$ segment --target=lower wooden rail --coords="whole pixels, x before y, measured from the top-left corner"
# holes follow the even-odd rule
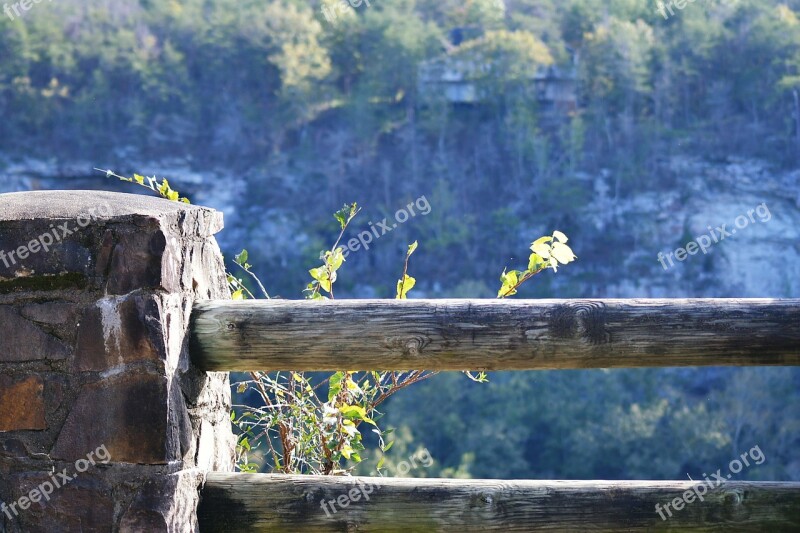
[[[800,482],[728,482],[711,489],[697,482],[683,481],[525,481],[383,478],[210,473],[202,491],[199,518],[201,532],[342,532],[520,531],[800,531]]]

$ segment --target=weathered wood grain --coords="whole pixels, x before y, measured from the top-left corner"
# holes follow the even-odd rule
[[[235,302],[211,301],[196,303],[192,318],[191,355],[195,364],[206,371],[301,370],[501,370],[736,365],[800,365],[800,299],[609,299],[603,300],[348,300],[320,302],[280,300]]]
[[[655,508],[679,498],[697,484],[687,481],[519,481],[387,478],[350,478],[323,476],[294,476],[251,474],[210,473],[202,490],[199,511],[200,528],[203,533],[266,532],[440,532],[492,531],[513,532],[546,531],[676,531],[710,532],[800,531],[800,483],[754,482],[729,482],[705,493],[703,502],[695,498],[679,510],[670,509],[672,516],[662,520]],[[322,510],[321,501],[336,500],[344,495],[347,507],[336,504],[336,512]]]

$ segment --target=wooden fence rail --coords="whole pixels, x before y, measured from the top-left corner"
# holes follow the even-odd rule
[[[549,531],[750,531],[800,531],[800,483],[758,482],[729,482],[703,493],[700,484],[689,481],[525,481],[377,478],[348,478],[325,476],[299,476],[209,473],[198,513],[203,532],[335,532],[348,531],[371,532],[491,531],[512,532]],[[661,517],[654,506],[670,506]],[[684,498],[677,510],[672,503],[678,498]]]
[[[191,353],[195,364],[206,371],[342,370],[507,370],[690,366],[715,366],[800,365],[800,299],[600,299],[596,300],[360,300],[316,302],[280,300],[235,302],[211,301],[196,303],[191,331]]]
[[[193,310],[190,332],[190,353],[195,364],[206,371],[343,370],[505,370],[726,365],[800,365],[800,300],[756,299],[641,299],[637,300],[419,300],[295,301],[199,302]],[[728,482],[701,495],[697,481],[525,481],[369,478],[209,473],[202,492],[198,518],[202,532],[273,532],[591,531],[800,531],[800,482]],[[664,509],[662,518],[656,505]]]

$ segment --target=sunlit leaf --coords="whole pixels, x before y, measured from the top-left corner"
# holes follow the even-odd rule
[[[535,272],[545,267],[546,266],[546,262],[541,256],[534,252],[529,257],[528,271]]]
[[[397,288],[396,299],[407,299],[407,293],[414,287],[416,283],[416,279],[408,275],[404,275],[404,278],[397,281]]]
[[[552,249],[552,254],[559,262],[563,264],[567,264],[573,261],[576,257],[570,248],[570,247],[562,243],[554,243]]]
[[[324,279],[320,280],[320,285],[324,291],[331,293],[332,284],[332,281],[328,279]]]
[[[328,401],[332,400],[341,392],[342,386],[342,381],[345,375],[344,372],[339,371],[333,374],[329,379],[329,386]]]
[[[328,276],[328,272],[326,268],[322,267],[319,267],[308,270],[311,277],[318,281],[327,280]]]
[[[540,256],[544,259],[549,259],[551,247],[548,243],[552,239],[549,237],[543,237],[532,243],[530,248],[532,251]]]
[[[350,459],[351,456],[354,451],[352,447],[349,445],[344,445],[341,450],[341,452],[342,456],[346,459]]]
[[[325,258],[326,265],[328,265],[331,271],[335,271],[339,269],[345,260],[343,253],[344,248],[340,247],[332,252],[327,252]]]

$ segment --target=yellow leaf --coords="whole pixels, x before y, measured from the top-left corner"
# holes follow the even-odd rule
[[[402,280],[398,280],[397,287],[397,299],[407,299],[407,294],[415,285],[416,279],[406,274]]]
[[[325,291],[330,293],[332,285],[331,281],[327,279],[322,279],[324,280],[320,280],[320,285]]]
[[[552,254],[561,264],[566,264],[574,260],[576,257],[570,247],[564,244],[559,242],[560,243],[554,243],[552,247]]]
[[[539,255],[533,252],[529,257],[528,271],[535,272],[541,268],[545,263],[544,259]]]
[[[551,247],[549,243],[552,239],[551,237],[542,237],[534,242],[529,249],[540,256],[544,259],[550,259],[550,251]]]

